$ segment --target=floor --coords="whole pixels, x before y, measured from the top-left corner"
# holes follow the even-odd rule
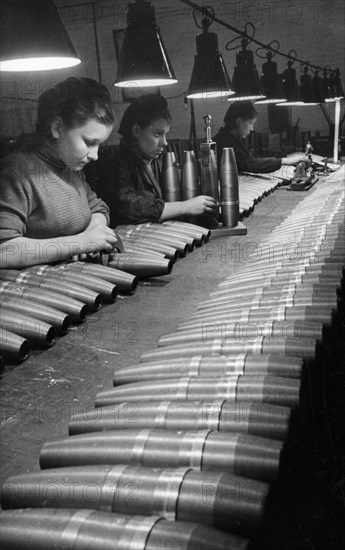
[[[285,219],[307,193],[289,192],[284,188],[280,188],[256,205],[254,212],[243,221],[249,232],[246,236],[215,239],[177,262],[170,276],[142,281],[132,295],[120,295],[115,304],[105,306],[89,317],[85,323],[76,327],[47,350],[36,350],[28,360],[17,366],[6,366],[2,373],[1,388],[1,481],[14,474],[37,471],[40,448],[46,440],[67,437],[69,419],[72,411],[93,408],[96,394],[102,389],[111,388],[113,369],[138,362],[141,352],[155,348],[161,335],[175,331],[177,325],[194,312],[198,303],[206,297],[229,273],[235,273],[243,260],[237,252],[245,248],[261,246],[269,232]],[[345,506],[345,470],[344,434],[342,414],[344,410],[344,347],[338,339],[334,339],[325,348],[316,376],[317,384],[309,413],[298,428],[290,443],[289,471],[272,490],[265,526],[252,539],[253,549],[264,550],[340,550],[344,544]]]

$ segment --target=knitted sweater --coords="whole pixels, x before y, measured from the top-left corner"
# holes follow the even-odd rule
[[[28,149],[10,154],[3,159],[1,168],[0,203],[0,242],[21,236],[37,239],[58,237],[78,234],[86,229],[89,224],[93,213],[102,213],[109,221],[109,210],[106,204],[96,196],[87,183],[82,172],[73,171],[58,160],[47,156],[39,150],[32,150]]]
[[[111,226],[131,223],[158,222],[163,211],[165,202],[162,198],[161,189],[159,183],[159,168],[157,160],[151,163],[153,172],[148,167],[144,160],[129,147],[121,142],[119,146],[114,148],[97,161],[98,182],[97,187],[97,193],[110,206]]]

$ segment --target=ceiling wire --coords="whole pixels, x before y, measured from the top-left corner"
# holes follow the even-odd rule
[[[220,19],[213,13],[209,9],[207,6],[203,7],[190,0],[179,0],[179,1],[195,10],[200,12],[213,21],[230,30],[240,35],[244,39],[249,40],[248,43],[253,42],[262,48],[284,57],[288,59],[291,59],[290,53],[286,54],[278,49],[271,46],[273,40],[270,44],[266,44],[254,38],[254,36],[249,35],[245,30],[243,31]],[[330,72],[333,72],[337,69],[327,68],[317,65],[315,65],[307,61],[295,57],[294,60],[300,63],[305,66],[319,70],[326,70]]]

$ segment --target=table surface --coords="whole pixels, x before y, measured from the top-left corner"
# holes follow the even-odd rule
[[[88,316],[86,323],[73,327],[67,335],[57,339],[50,349],[34,351],[29,359],[19,365],[6,367],[2,374],[1,389],[1,481],[10,475],[39,470],[39,455],[42,444],[49,440],[67,437],[69,419],[72,412],[93,408],[96,394],[100,391],[112,387],[112,374],[116,368],[137,363],[143,351],[156,348],[159,336],[175,331],[178,324],[187,319],[196,309],[198,303],[206,298],[226,276],[237,271],[246,262],[252,263],[248,258],[260,253],[270,232],[290,214],[296,205],[321,185],[327,185],[327,181],[321,180],[308,192],[288,192],[285,187],[278,188],[256,205],[253,213],[242,221],[249,231],[245,236],[215,238],[201,248],[196,249],[175,264],[172,273],[168,276],[142,281],[132,295],[119,296],[115,303],[103,306],[99,311]]]

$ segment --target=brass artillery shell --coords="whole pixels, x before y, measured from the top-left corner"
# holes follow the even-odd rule
[[[225,432],[241,433],[280,440],[285,440],[288,431],[291,408],[262,402],[247,402],[220,399],[211,401],[195,401],[181,400],[159,401],[127,401],[74,414],[69,425],[69,434],[73,435],[92,432],[125,429],[152,428],[156,429],[177,430],[211,429],[216,431]]]
[[[277,478],[280,467],[280,456],[283,444],[279,441],[240,434],[221,433],[207,430],[181,432],[163,430],[122,430],[76,435],[62,440],[47,442],[43,445],[40,455],[40,465],[42,469],[66,466],[132,464],[150,467],[192,467],[197,470],[219,471],[265,481],[271,481]]]
[[[192,223],[188,222],[182,222],[175,220],[170,220],[163,222],[163,226],[172,226],[176,230],[180,229],[199,238],[204,242],[208,241],[211,235],[211,231],[208,229]]]
[[[181,200],[181,194],[179,176],[175,155],[173,152],[165,152],[162,156],[162,171],[160,183],[161,183],[162,193],[163,199],[168,202],[173,202]]]
[[[193,243],[194,241],[195,246],[201,246],[205,243],[207,239],[203,234],[194,232],[193,230],[183,229],[182,227],[178,226],[164,225],[170,223],[168,222],[163,222],[162,224],[165,229],[169,230],[171,229],[175,235],[179,235],[183,238],[187,238],[192,239]]]
[[[314,339],[301,338],[292,340],[285,337],[273,340],[266,336],[259,337],[247,342],[243,341],[229,343],[219,338],[214,338],[204,342],[195,342],[188,345],[182,344],[167,346],[147,351],[142,354],[140,358],[140,362],[156,361],[164,359],[168,359],[182,357],[190,357],[196,355],[227,355],[236,353],[267,354],[279,355],[309,359],[315,358],[316,348],[316,344]]]
[[[78,300],[86,304],[90,309],[94,310],[99,309],[102,303],[102,299],[101,295],[84,287],[68,282],[63,282],[48,276],[43,276],[37,275],[28,271],[19,272],[15,270],[9,270],[5,269],[0,271],[0,279],[3,280],[13,282],[23,286],[32,286],[64,294],[67,297]]]
[[[0,355],[7,359],[15,361],[23,361],[30,355],[31,348],[29,340],[7,330],[0,328]]]
[[[216,152],[216,144],[211,142],[212,143],[200,143],[200,164],[201,186],[201,193],[205,195],[213,197],[218,204],[219,199],[218,178],[218,174]]]
[[[88,274],[73,272],[66,270],[64,264],[54,266],[44,265],[30,267],[28,270],[30,273],[34,273],[38,275],[53,277],[60,281],[64,281],[68,283],[73,283],[92,290],[93,291],[100,294],[104,300],[112,302],[115,301],[117,294],[117,288],[114,284],[97,277]]]
[[[54,343],[55,335],[55,331],[54,327],[34,317],[18,313],[12,310],[6,309],[2,306],[0,313],[0,327],[10,332],[12,332],[30,340],[32,344],[40,346],[49,346]]]
[[[147,401],[156,400],[158,395],[161,399],[172,400],[177,399],[200,400],[211,400],[230,399],[249,402],[265,402],[285,406],[293,406],[298,404],[300,391],[300,381],[296,379],[279,377],[235,375],[231,376],[214,378],[210,384],[210,377],[191,377],[169,378],[146,382],[134,382],[99,392],[96,396],[95,407],[111,405],[121,401]]]
[[[286,321],[317,321],[325,325],[332,323],[334,310],[332,306],[324,305],[326,306],[309,306],[275,307],[265,308],[235,309],[231,311],[220,313],[207,312],[203,314],[194,315],[190,321],[178,325],[177,330],[182,331],[193,328],[202,327],[203,323],[212,322],[220,324],[226,322],[241,323],[253,323],[268,322],[276,320],[281,322]]]
[[[178,256],[178,252],[176,248],[167,244],[162,242],[158,242],[153,236],[147,237],[142,237],[134,235],[127,240],[127,238],[124,239],[125,250],[126,248],[126,244],[131,243],[135,249],[136,246],[146,248],[146,249],[158,252],[162,254],[168,258],[176,261]]]
[[[81,262],[70,262],[63,265],[66,271],[68,271],[85,273],[103,279],[112,283],[117,286],[119,290],[128,291],[134,290],[137,287],[138,281],[136,277],[128,273],[101,265],[102,264],[97,264]]]
[[[283,357],[263,354],[258,356],[247,354],[233,354],[228,356],[214,355],[197,355],[193,357],[183,357],[158,361],[150,363],[142,363],[119,368],[114,371],[113,382],[115,386],[135,382],[163,379],[167,377],[199,376],[210,377],[226,376],[239,374],[252,375],[263,375],[280,376],[292,378],[300,378],[302,371],[302,360],[297,358]]]
[[[168,259],[161,260],[140,258],[141,257],[133,258],[132,255],[122,254],[116,254],[113,260],[109,264],[108,266],[128,272],[139,278],[154,277],[163,276],[171,273],[173,265],[172,261]]]
[[[233,148],[224,148],[222,152],[220,171],[220,193],[221,215],[223,226],[234,227],[238,224],[239,218],[239,189],[237,165]]]
[[[43,321],[48,324],[52,325],[60,334],[66,334],[69,330],[71,321],[69,316],[48,306],[44,306],[29,300],[8,296],[1,296],[1,290],[0,292],[0,308],[3,308],[27,315]]]
[[[147,223],[140,224],[134,225],[128,224],[120,226],[120,231],[129,230],[133,230],[133,232],[137,232],[141,235],[143,231],[146,234],[151,234],[160,239],[175,239],[190,245],[190,247],[194,248],[196,244],[196,238],[189,233],[180,229],[174,228],[174,226],[167,226],[162,223],[147,222]]]
[[[333,292],[324,295],[322,294],[314,294],[285,293],[281,295],[272,295],[265,298],[260,298],[253,296],[247,300],[243,299],[242,306],[240,300],[230,303],[226,303],[215,305],[199,304],[198,313],[204,314],[209,313],[215,314],[225,312],[235,311],[240,309],[245,310],[261,308],[273,308],[274,306],[287,307],[301,306],[328,307],[337,308],[338,296]]]
[[[187,200],[195,197],[200,194],[200,188],[198,171],[194,151],[184,151],[183,156],[183,161],[181,171],[181,184],[182,200]]]
[[[125,247],[124,254],[131,255],[133,259],[137,257],[142,257],[158,259],[167,259],[163,252],[158,252],[140,243],[140,245],[132,239],[133,240],[129,240],[123,239]],[[172,258],[172,261],[175,261],[177,258],[177,250],[176,253],[176,257]],[[112,255],[111,258],[112,258],[116,255]]]
[[[169,520],[192,521],[197,522],[203,517],[203,524],[232,532],[246,531],[260,524],[262,518],[269,485],[259,481],[223,473],[194,471],[185,468],[165,470],[131,466],[109,466],[99,465],[52,469],[29,474],[15,475],[7,479],[2,487],[1,502],[3,509],[29,508],[89,508],[107,512],[148,516],[158,515]],[[135,491],[135,498],[130,498],[130,491]],[[189,505],[193,497],[193,506]]]
[[[223,297],[230,297],[241,289],[242,293],[245,289],[252,290],[255,281],[257,287],[265,288],[278,288],[279,286],[284,287],[294,282],[299,285],[305,285],[310,287],[316,284],[322,284],[331,285],[335,288],[340,285],[341,277],[336,273],[330,274],[313,272],[304,274],[293,272],[287,273],[281,272],[273,276],[265,277],[264,274],[259,278],[253,275],[249,278],[244,278],[236,282],[232,281],[232,284],[218,290],[210,293],[210,300]]]
[[[242,341],[252,341],[266,335],[273,341],[285,338],[295,339],[312,338],[316,340],[321,340],[323,333],[323,323],[316,321],[281,321],[267,321],[259,323],[252,322],[218,323],[204,321],[201,327],[164,335],[158,340],[158,346],[161,347],[185,343],[186,344],[199,342],[203,343],[210,339],[218,337],[230,344],[235,344]]]
[[[282,273],[284,274],[289,273],[292,277],[295,272],[295,274],[306,273],[308,274],[313,273],[323,273],[327,274],[334,273],[339,273],[339,280],[344,274],[343,268],[341,264],[328,264],[317,262],[310,263],[304,266],[300,266],[295,264],[291,265],[285,264],[282,268],[271,262],[266,268],[261,265],[255,270],[250,267],[243,276],[243,282],[247,283],[257,281],[257,286],[262,286],[262,285],[268,277],[280,277]],[[225,280],[220,282],[218,286],[219,290],[230,289],[234,284],[234,289],[239,285],[238,276],[230,275]]]
[[[36,303],[41,304],[66,313],[69,315],[72,321],[77,323],[82,321],[85,319],[87,312],[87,308],[85,304],[81,302],[65,296],[56,292],[44,290],[41,288],[38,289],[34,287],[7,282],[0,282],[0,295],[27,299]]]
[[[309,297],[319,301],[328,298],[332,299],[336,292],[337,285],[332,284],[324,284],[320,285],[316,283],[309,285],[305,285],[293,282],[286,285],[276,285],[268,287],[252,287],[246,289],[244,299],[243,290],[236,290],[232,293],[208,299],[199,303],[198,310],[215,307],[219,305],[230,303],[233,304],[238,303],[242,303],[243,307],[247,304],[257,300],[265,301],[274,298],[278,300],[283,300],[285,296],[292,296],[298,298]],[[322,293],[322,297],[318,295]]]
[[[159,243],[163,246],[167,246],[173,248],[177,250],[179,256],[185,256],[189,252],[190,248],[189,244],[183,240],[174,236],[166,234],[165,235],[158,232],[154,232],[148,231],[147,237],[144,231],[141,233],[140,231],[141,238],[145,239],[147,238],[154,239],[158,243]]]
[[[248,541],[241,537],[195,523],[174,522],[165,520],[158,516],[147,517],[116,514],[84,509],[73,510],[73,509],[38,508],[29,509],[6,510],[0,516],[1,523],[0,540],[2,550],[46,550],[50,549],[79,550],[148,550],[160,550],[165,547],[174,550],[244,550],[248,549]]]
[[[118,232],[126,238],[134,240],[139,239],[142,241],[155,239],[154,240],[162,245],[174,248],[178,251],[179,255],[185,255],[190,249],[190,239],[185,240],[180,234],[174,233],[169,233],[169,229],[162,228],[161,224],[140,224],[136,225],[125,225],[121,226]]]

